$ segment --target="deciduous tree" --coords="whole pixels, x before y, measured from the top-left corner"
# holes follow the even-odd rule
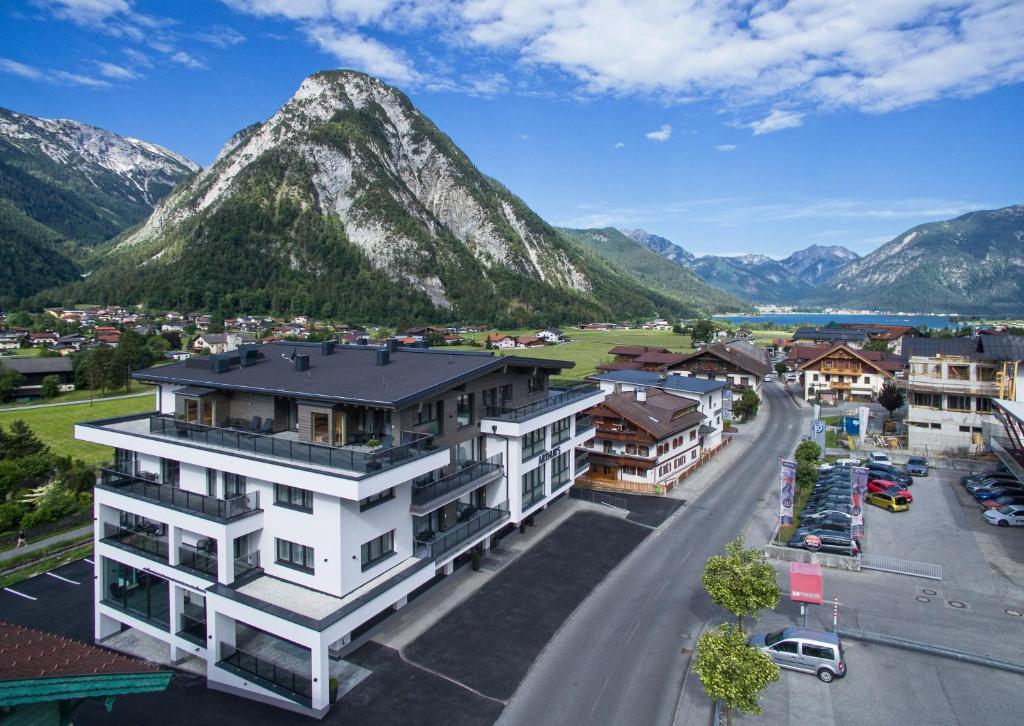
[[[703,585],[715,603],[737,616],[739,629],[742,633],[743,617],[748,616],[756,620],[760,611],[766,609],[774,609],[779,602],[780,592],[775,572],[762,553],[755,549],[744,548],[744,540],[741,536],[726,545],[726,555],[713,555],[707,561],[702,578]]]
[[[711,699],[723,701],[726,709],[726,723],[731,726],[731,711],[735,708],[745,713],[756,715],[762,713],[757,699],[767,685],[779,679],[779,669],[769,656],[758,649],[748,646],[743,631],[727,623],[714,630],[703,633],[698,640],[696,662],[694,670],[700,678],[706,693]]]
[[[746,421],[755,417],[759,409],[760,399],[754,391],[749,389],[743,391],[739,401],[734,402],[733,407],[733,412],[743,420]]]
[[[54,375],[48,375],[43,378],[41,384],[41,394],[43,398],[48,400],[57,396],[60,391],[60,380],[58,376]]]
[[[905,404],[905,397],[901,389],[893,381],[888,381],[883,386],[878,395],[878,403],[886,409],[889,413],[890,420],[894,412]]]

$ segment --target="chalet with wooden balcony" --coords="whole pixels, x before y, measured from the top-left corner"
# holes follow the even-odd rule
[[[875,399],[885,382],[894,380],[894,373],[883,366],[881,360],[871,360],[866,353],[842,342],[806,361],[797,368],[802,377],[805,400],[812,400],[819,396],[826,401],[870,401]]]
[[[685,375],[701,378],[726,382],[734,393],[740,393],[744,390],[752,390],[758,394],[764,377],[771,371],[767,356],[767,352],[745,341],[732,341],[727,343],[717,343],[704,347],[684,356],[682,360],[667,367],[669,373]]]

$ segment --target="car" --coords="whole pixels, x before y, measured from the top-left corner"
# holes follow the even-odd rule
[[[801,524],[816,525],[819,523],[823,523],[845,524],[848,528],[852,521],[852,513],[838,510],[824,510],[813,513],[801,514],[800,520]]]
[[[914,482],[912,476],[899,470],[894,466],[873,462],[868,462],[867,466],[870,478],[882,478],[902,484],[905,486],[911,486]]]
[[[821,533],[809,532],[799,537],[792,537],[787,544],[788,547],[851,556],[855,556],[860,553],[860,544],[850,536],[846,534],[825,531]]]
[[[908,511],[910,507],[909,503],[906,498],[894,493],[884,492],[877,492],[866,495],[866,501],[871,504],[888,510],[893,513],[897,512]]]
[[[1007,494],[994,499],[987,500],[982,502],[983,509],[998,509],[1007,505],[1011,505],[1024,504],[1024,494]]]
[[[1000,497],[1005,495],[1020,494],[1024,494],[1024,487],[994,487],[976,490],[973,494],[978,501],[982,502]]]
[[[1016,476],[1009,472],[1001,472],[990,472],[971,476],[963,479],[962,483],[966,488],[984,481],[1008,481],[1017,480]]]
[[[1009,469],[1004,465],[1001,464],[994,469],[983,471],[972,472],[962,477],[960,482],[965,484],[969,481],[972,481],[984,476],[993,474],[1004,473],[1009,473]]]
[[[889,458],[887,454],[883,452],[873,452],[869,454],[869,461],[872,463],[884,464],[892,467],[893,463]]]
[[[748,640],[748,645],[757,648],[766,654],[780,667],[815,674],[822,682],[830,683],[836,678],[843,678],[847,672],[843,647],[839,637],[836,633],[803,628],[789,627],[779,631],[752,635]]]
[[[1015,486],[1020,484],[1020,480],[1016,477],[1003,479],[982,479],[978,481],[973,481],[964,487],[973,495],[979,489],[989,489],[995,486]]]
[[[911,456],[908,459],[905,469],[908,474],[924,477],[928,476],[929,470],[927,461],[924,457],[918,456]]]
[[[770,373],[769,373],[764,376],[764,377],[763,381],[767,383],[773,381],[774,379],[774,375]]]
[[[824,505],[816,507],[805,507],[800,514],[801,520],[808,518],[813,518],[830,513],[840,513],[849,516],[852,514],[852,501],[842,504]]]
[[[1014,526],[1024,526],[1024,504],[1013,504],[997,509],[989,509],[984,512],[983,516],[987,522],[994,525],[1003,527]]]
[[[869,481],[867,485],[867,489],[869,493],[879,493],[883,492],[892,493],[905,497],[910,504],[914,501],[909,491],[900,485],[891,481],[878,479]]]
[[[849,521],[839,522],[831,522],[813,521],[808,523],[801,522],[801,526],[795,531],[794,535],[800,535],[810,533],[820,534],[826,532],[842,533],[849,534],[851,527]]]
[[[856,467],[861,465],[861,460],[856,458],[841,458],[834,461],[835,465],[840,466],[845,466]]]

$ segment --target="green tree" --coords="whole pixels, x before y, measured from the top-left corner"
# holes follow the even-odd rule
[[[795,449],[794,456],[798,463],[803,461],[807,461],[812,463],[816,463],[822,454],[820,446],[812,440],[807,439],[801,442]]]
[[[23,375],[12,368],[5,367],[0,363],[0,402],[6,402],[12,397],[16,389],[24,383],[25,379]]]
[[[725,622],[716,629],[703,633],[698,640],[696,663],[694,667],[709,698],[723,701],[726,711],[726,723],[731,726],[733,708],[754,715],[762,713],[757,699],[766,686],[779,679],[779,668],[768,655],[755,648],[748,646],[743,631]]]
[[[41,393],[43,398],[47,400],[53,399],[55,397],[60,393],[60,378],[56,375],[48,375],[43,378],[41,384]]]
[[[905,404],[905,397],[901,389],[893,381],[887,381],[883,386],[878,395],[878,403],[887,410],[891,419],[894,412]]]
[[[17,419],[10,424],[9,433],[5,434],[3,440],[3,450],[0,454],[0,458],[15,459],[32,455],[47,450],[46,446],[31,429],[23,419]]]
[[[146,344],[152,354],[154,359],[162,358],[165,353],[171,350],[171,346],[167,339],[161,336],[154,336],[146,340]]]
[[[694,322],[691,326],[691,337],[693,342],[710,342],[715,334],[717,327],[713,321],[709,319],[702,319]]]
[[[744,615],[756,620],[761,610],[775,608],[779,602],[780,592],[775,571],[761,552],[755,549],[744,547],[744,540],[741,536],[726,545],[726,554],[710,556],[705,566],[702,581],[713,602],[737,616],[739,631],[742,632]]]
[[[775,364],[774,368],[777,374],[781,377],[789,370],[785,363],[779,362]]]
[[[759,409],[760,399],[753,390],[748,389],[743,391],[739,401],[734,402],[733,407],[733,413],[745,421],[749,420],[755,417]]]
[[[879,352],[886,354],[891,352],[890,345],[884,341],[880,340],[873,340],[866,343],[862,346],[862,350],[867,350]]]

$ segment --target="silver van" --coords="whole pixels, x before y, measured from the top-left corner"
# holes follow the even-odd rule
[[[829,683],[835,678],[843,678],[846,674],[846,667],[842,645],[837,634],[805,628],[790,627],[783,630],[765,634],[755,634],[748,640],[748,644],[766,652],[779,667],[815,674],[822,682]]]

